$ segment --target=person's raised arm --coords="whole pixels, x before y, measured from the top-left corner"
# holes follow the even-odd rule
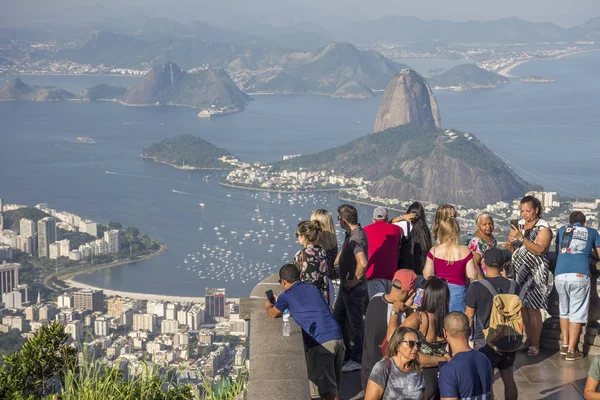
[[[265,303],[265,308],[268,316],[272,318],[276,318],[281,317],[283,313],[278,309],[268,300]]]
[[[513,236],[522,241],[523,245],[528,249],[528,251],[536,255],[542,255],[546,253],[550,245],[552,237],[552,231],[548,228],[542,228],[539,232],[537,236],[535,241],[531,241],[523,237],[523,234],[511,226],[511,234],[515,232]]]

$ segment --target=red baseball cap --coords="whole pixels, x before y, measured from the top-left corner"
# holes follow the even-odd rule
[[[410,291],[415,290],[417,283],[417,276],[415,272],[409,269],[400,269],[394,274],[393,281],[400,281],[402,290]]]

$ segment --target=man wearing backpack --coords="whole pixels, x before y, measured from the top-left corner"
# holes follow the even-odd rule
[[[466,293],[466,313],[472,328],[475,314],[478,318],[474,328],[474,348],[487,356],[493,368],[498,368],[505,387],[505,399],[515,400],[518,396],[518,390],[514,379],[513,366],[516,356],[515,350],[522,344],[523,332],[523,324],[521,314],[521,302],[517,295],[518,289],[515,282],[501,276],[501,272],[505,262],[503,251],[497,248],[491,248],[484,253],[483,262],[487,268],[486,277],[482,280],[474,282],[470,285]],[[506,314],[502,312],[502,308],[506,310]]]

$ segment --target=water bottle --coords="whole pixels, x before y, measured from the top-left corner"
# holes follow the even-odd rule
[[[290,320],[290,313],[287,307],[284,311],[283,316],[283,336],[290,336],[291,329]]]

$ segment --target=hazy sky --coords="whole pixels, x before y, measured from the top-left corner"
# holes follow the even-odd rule
[[[566,28],[581,23],[592,17],[600,16],[600,0],[409,0],[206,0],[4,0],[0,0],[0,26],[22,24],[28,21],[37,23],[53,21],[63,23],[65,19],[87,21],[95,18],[127,15],[133,12],[142,12],[150,17],[163,16],[186,22],[199,19],[208,22],[219,23],[231,16],[249,16],[267,22],[277,23],[314,21],[320,24],[337,24],[363,18],[378,18],[388,15],[416,16],[425,19],[442,19],[459,21],[470,20],[486,20],[512,16],[536,22],[554,22]]]

